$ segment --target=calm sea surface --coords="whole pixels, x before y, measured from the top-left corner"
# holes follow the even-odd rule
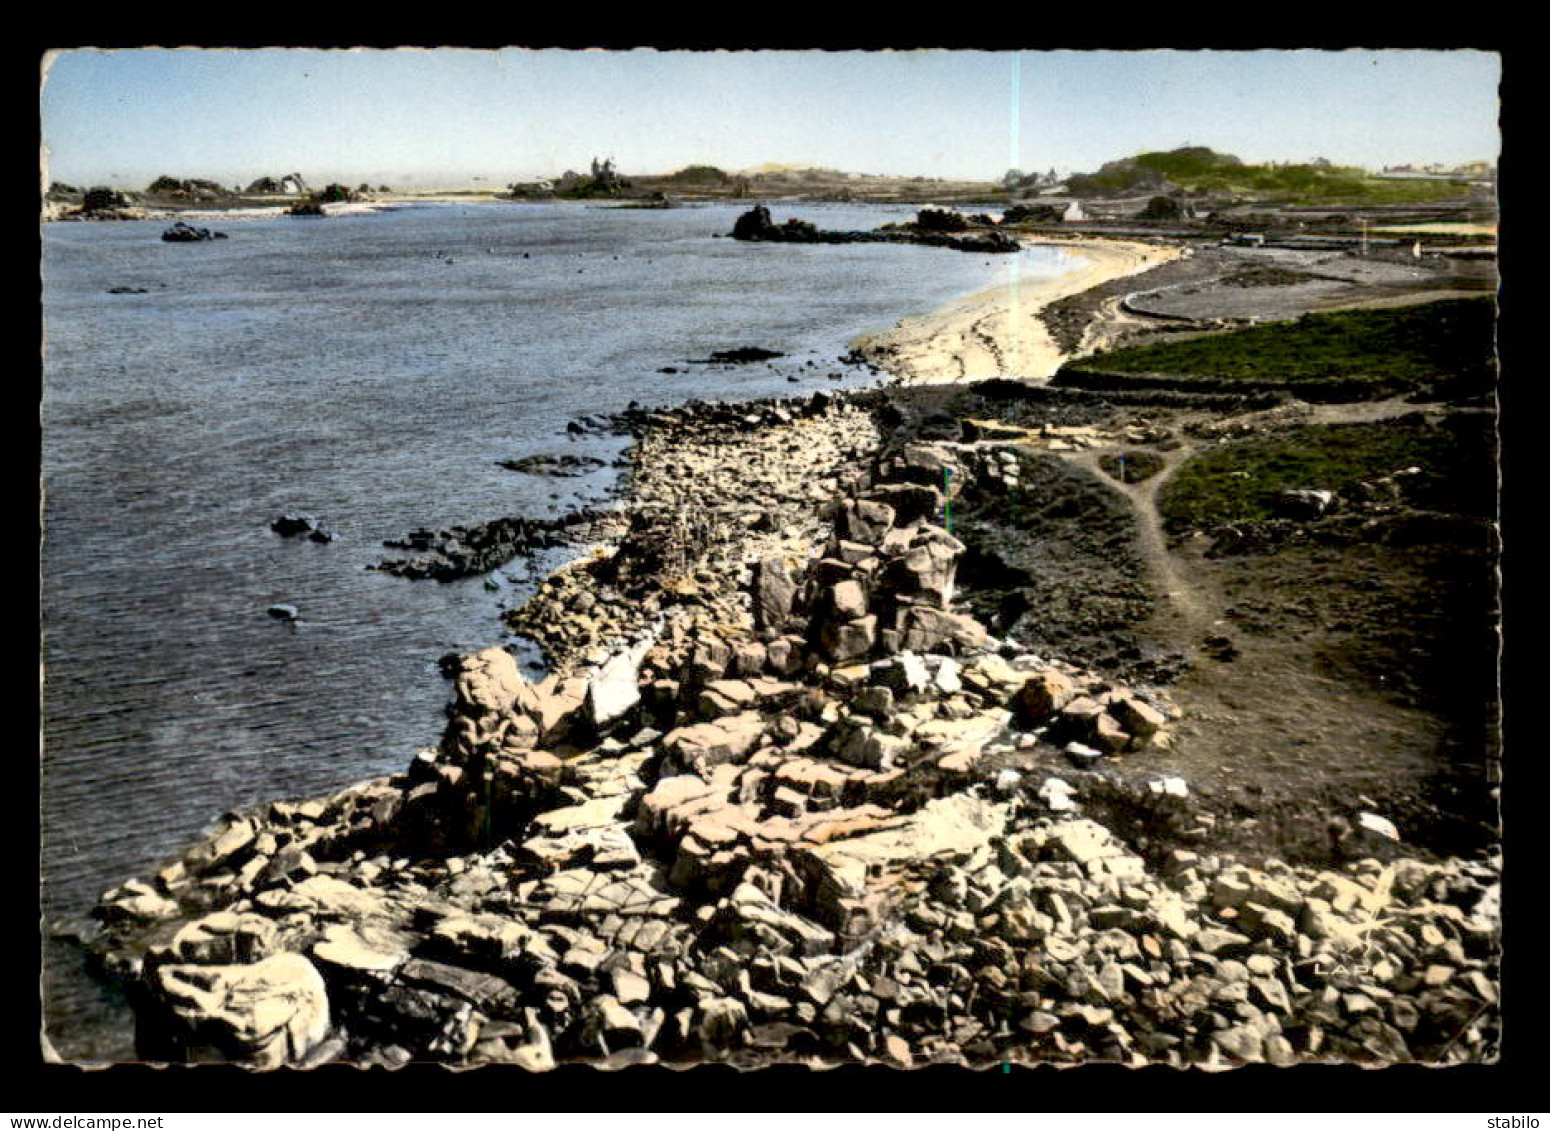
[[[800,394],[869,380],[837,362],[855,337],[998,282],[1059,274],[1066,260],[1053,249],[997,257],[899,245],[772,246],[722,240],[740,209],[721,205],[652,211],[574,205],[418,205],[370,215],[202,221],[230,238],[192,245],[162,243],[163,222],[44,225],[44,307],[42,628],[45,671],[42,772],[42,901],[47,924],[81,924],[100,893],[174,852],[225,811],[250,802],[315,795],[404,767],[415,750],[438,739],[449,689],[436,667],[439,656],[507,641],[497,618],[555,561],[515,562],[486,580],[412,583],[365,568],[396,552],[381,545],[416,528],[556,513],[604,497],[617,472],[554,480],[506,471],[497,462],[542,453],[618,457],[623,439],[567,437],[566,422],[628,405]],[[44,1013],[50,1040],[65,1059],[132,1060],[129,1017],[69,944],[45,936]],[[773,207],[777,223],[797,214],[827,228],[872,228],[909,210],[858,206]],[[278,537],[268,523],[288,509],[309,512],[340,537],[330,545]],[[715,367],[692,362],[716,351],[752,345],[786,354],[771,364]],[[297,606],[302,621],[288,625],[266,614],[276,602]]]

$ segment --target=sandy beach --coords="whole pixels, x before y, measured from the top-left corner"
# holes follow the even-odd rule
[[[941,383],[1006,376],[1041,378],[1052,376],[1065,358],[1038,315],[1049,304],[1116,278],[1137,274],[1186,254],[1183,249],[1131,241],[1074,240],[1041,242],[1057,247],[1079,263],[1074,269],[1053,279],[1018,281],[970,296],[929,314],[902,321],[892,329],[858,343],[861,351],[905,384]]]

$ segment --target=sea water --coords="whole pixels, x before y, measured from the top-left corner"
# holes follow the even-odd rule
[[[229,238],[189,245],[160,241],[164,221],[47,224],[43,230],[42,563],[43,727],[41,818],[45,1029],[66,1060],[132,1060],[131,1026],[123,1006],[53,931],[83,924],[100,893],[174,853],[227,810],[253,802],[312,796],[404,768],[416,749],[438,740],[449,692],[439,657],[506,642],[498,613],[530,591],[553,557],[450,584],[407,581],[366,567],[401,553],[381,545],[414,529],[556,513],[606,497],[625,439],[567,434],[570,420],[641,404],[808,394],[878,379],[839,360],[856,338],[990,285],[1057,274],[1070,264],[1050,248],[997,256],[899,244],[770,245],[724,239],[740,209],[730,205],[648,210],[574,204],[422,204],[369,214],[198,220]],[[869,229],[910,216],[909,208],[829,205],[773,206],[777,223],[794,214],[830,229]],[[507,471],[500,462],[537,454],[595,456],[605,466],[580,478],[553,479]],[[324,544],[275,535],[269,522],[289,510],[313,514],[337,539]],[[766,364],[708,366],[711,353],[749,345],[782,353]],[[268,615],[274,604],[296,606],[296,623]]]

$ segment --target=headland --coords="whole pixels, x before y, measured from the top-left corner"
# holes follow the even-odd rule
[[[1154,1063],[1212,1068],[1259,1062],[1490,1062],[1499,1041],[1499,898],[1492,317],[1482,278],[1444,259],[1258,258],[1261,248],[1140,243],[1075,244],[1088,266],[1045,288],[984,294],[864,344],[899,383],[879,390],[754,403],[631,410],[613,423],[636,438],[621,508],[575,525],[592,550],[548,579],[510,622],[543,648],[551,674],[531,683],[503,648],[457,658],[445,737],[399,773],[309,800],[278,801],[229,815],[178,858],[103,895],[98,951],[135,1001],[142,1058],[280,1065],[645,1063]]]

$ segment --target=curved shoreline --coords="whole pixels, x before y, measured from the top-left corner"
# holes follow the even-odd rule
[[[1065,241],[1041,240],[1028,241],[1029,246],[1045,246],[1073,252],[1086,263],[1055,277],[1027,282],[1016,280],[961,298],[935,311],[899,321],[892,329],[861,339],[857,351],[907,385],[969,381],[1000,377],[1048,378],[1067,360],[1038,315],[1050,304],[1113,280],[1143,272],[1187,254],[1183,247],[1090,238]]]
[[[507,1064],[538,1072],[563,1064],[960,1064],[1126,1060],[1180,1067],[1326,1059],[1456,1061],[1488,1052],[1488,1034],[1457,1039],[1489,1013],[1494,864],[1393,858],[1404,850],[1371,840],[1358,869],[1253,862],[1207,845],[1207,802],[1149,758],[1111,776],[1091,772],[1093,758],[1173,746],[1170,696],[1033,654],[952,607],[963,542],[935,522],[953,492],[1016,490],[998,451],[950,441],[913,442],[890,423],[904,395],[887,392],[682,407],[638,415],[627,530],[586,563],[556,572],[527,606],[530,623],[583,662],[529,684],[501,646],[458,658],[456,700],[443,739],[400,772],[304,802],[273,803],[230,815],[174,861],[103,895],[106,964],[129,985],[149,1062],[219,1058],[259,1065]],[[946,355],[945,383],[970,376],[971,345],[995,361],[1027,356],[1022,336],[1047,303],[1185,254],[1182,249],[1083,243],[1087,264],[1037,288],[997,287],[900,326],[915,333],[914,373]],[[1404,939],[1379,953],[1409,982],[1395,993],[1405,1033],[1361,1008],[1330,1015],[1329,996],[1352,988],[1320,966],[1371,935],[1379,911],[1403,924]],[[1133,813],[1185,848],[1160,862],[1120,836],[1114,813]],[[1474,1008],[1422,986],[1439,954]],[[1208,1003],[1247,1000],[1250,974],[1258,997],[1225,1028]],[[1160,1008],[1134,982],[1197,1005]],[[1454,903],[1445,917],[1429,896],[1438,881]],[[902,384],[912,382],[890,354],[876,355]],[[1408,939],[1443,938],[1423,955]],[[1032,890],[1070,893],[1053,905]]]
[[[986,1064],[1016,1059],[1118,1059],[1133,1037],[1149,1063],[1291,1062],[1320,1052],[1280,1034],[1280,1014],[1295,1037],[1315,1021],[1335,1028],[1341,1056],[1411,1059],[1406,1037],[1361,1019],[1343,1033],[1278,965],[1318,926],[1336,939],[1369,926],[1357,913],[1380,901],[1412,931],[1441,930],[1432,906],[1330,870],[1257,867],[1215,852],[1198,870],[1188,850],[1164,871],[1108,829],[1105,788],[1162,828],[1194,824],[1190,793],[1163,793],[1148,768],[1117,786],[1079,779],[1090,816],[1069,813],[1064,793],[1003,783],[1002,760],[1024,750],[1029,702],[1043,693],[1077,694],[1044,722],[1067,736],[1086,716],[1070,704],[1113,706],[1136,733],[1092,726],[1091,738],[1138,750],[1174,717],[1167,702],[989,637],[970,616],[948,612],[960,544],[933,522],[947,501],[926,483],[1006,480],[1000,464],[953,442],[888,449],[889,428],[854,397],[818,395],[803,404],[739,402],[642,414],[629,493],[636,522],[588,568],[557,570],[532,603],[535,622],[561,637],[590,620],[597,629],[568,644],[584,664],[529,685],[496,648],[459,659],[457,702],[444,739],[405,770],[310,802],[269,804],[231,817],[151,878],[106,893],[103,918],[131,943],[113,956],[138,996],[153,1061],[217,1053],[246,1063],[399,1065],[415,1058],[545,1069],[567,1062],[618,1066],[667,1062],[797,1063],[816,1046],[839,1062]],[[1064,361],[1039,315],[1051,303],[1188,254],[1183,248],[1085,239],[1068,244],[1088,262],[1056,278],[983,290],[868,340],[861,349],[903,385],[1049,375]],[[873,1013],[848,988],[856,972],[896,989],[899,969],[994,969],[1016,947],[1070,966],[1074,991],[1048,994],[1009,1046],[944,1039],[912,1014]],[[1271,971],[1243,1025],[1157,1015],[1096,956],[1098,936],[1146,938],[1161,924],[1179,942],[1141,972],[1180,993],[1238,957]],[[1072,922],[1045,927],[1035,904],[1012,897],[974,918],[949,883],[969,885],[993,846],[997,863],[1051,885],[1082,869]],[[928,979],[908,992],[960,1026],[978,1025],[1006,979],[977,973],[962,1005]],[[285,1000],[285,1027],[252,1039],[247,1017],[195,994],[207,981]],[[1406,875],[1458,884],[1487,906],[1489,869],[1405,860]],[[891,883],[892,868],[918,865],[924,845],[945,848],[930,896]],[[1481,977],[1489,922],[1469,926],[1459,979]],[[623,652],[607,646],[626,608],[656,626]],[[917,607],[900,578],[934,599],[890,628],[876,609]],[[1099,898],[1123,876],[1135,915]],[[1041,1043],[1063,1025],[1087,1044]],[[899,646],[925,666],[914,686]],[[1350,908],[1313,906],[1335,892]],[[993,870],[984,891],[1011,890]]]

